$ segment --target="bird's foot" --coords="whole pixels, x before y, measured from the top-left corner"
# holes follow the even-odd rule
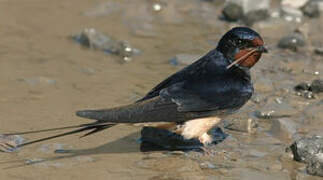
[[[206,133],[203,134],[203,135],[199,137],[199,141],[203,144],[203,148],[202,146],[201,148],[205,154],[206,155],[210,156],[214,156],[215,154],[215,152],[212,145],[213,141],[213,138],[209,135]]]
[[[199,137],[199,141],[205,146],[212,144],[213,140],[213,138],[209,135],[206,133],[203,134]]]
[[[201,147],[202,152],[203,150],[204,155],[208,156],[212,156],[212,157],[216,155],[216,150],[215,150],[213,145],[211,144],[209,145],[208,145]]]

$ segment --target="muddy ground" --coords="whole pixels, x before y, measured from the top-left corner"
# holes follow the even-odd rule
[[[106,108],[130,103],[141,97],[156,84],[182,67],[171,65],[168,60],[178,54],[186,54],[203,55],[215,46],[221,35],[231,28],[238,25],[218,20],[222,7],[221,3],[204,2],[196,0],[180,1],[171,1],[160,11],[153,11],[153,1],[139,0],[122,0],[118,1],[108,0],[55,0],[1,0],[0,5],[0,34],[1,38],[0,45],[0,133],[48,128],[90,122],[73,115],[76,110],[91,108]],[[16,153],[0,153],[0,179],[38,180],[79,179],[118,179],[122,180],[149,179],[175,180],[180,179],[313,179],[321,179],[306,174],[304,164],[294,162],[285,150],[296,137],[323,133],[322,94],[316,94],[314,100],[295,95],[293,87],[300,82],[310,82],[315,79],[322,78],[323,68],[323,57],[313,54],[313,47],[320,47],[322,43],[323,18],[303,20],[306,24],[290,23],[277,19],[255,24],[253,28],[261,34],[270,50],[252,70],[256,93],[251,101],[235,117],[228,117],[227,121],[237,118],[244,119],[252,118],[258,122],[257,132],[252,134],[224,129],[230,136],[223,142],[214,147],[215,156],[196,152],[140,152],[138,140],[141,126],[119,125],[95,135],[80,139],[78,134],[25,147]],[[121,63],[120,57],[84,48],[72,41],[70,36],[78,33],[85,28],[94,28],[117,39],[129,41],[132,45],[141,50],[141,54],[136,56],[128,63]],[[279,39],[301,25],[307,29],[307,45],[296,52],[278,49],[276,45]],[[272,125],[284,118],[287,123],[287,129],[272,130]],[[71,149],[71,154],[58,154],[53,152],[57,149]],[[38,138],[51,133],[23,136],[28,139]],[[258,118],[256,110],[263,114],[272,112],[269,117]]]

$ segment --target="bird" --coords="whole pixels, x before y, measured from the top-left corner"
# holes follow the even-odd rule
[[[77,116],[94,120],[94,122],[83,124],[35,131],[19,132],[10,134],[25,134],[73,128],[76,129],[64,133],[27,142],[19,145],[19,147],[59,137],[82,132],[87,131],[82,137],[90,135],[109,128],[121,123],[133,123],[166,122],[162,126],[156,127],[169,130],[181,135],[186,139],[196,138],[205,146],[211,144],[213,140],[208,131],[220,123],[222,119],[229,115],[234,113],[244,105],[251,97],[254,91],[253,84],[251,79],[250,70],[260,59],[263,53],[267,53],[268,51],[260,34],[248,27],[234,27],[224,34],[219,41],[216,48],[213,49],[196,61],[168,77],[153,88],[142,98],[131,104],[123,106],[105,109],[93,110],[83,110],[75,112]]]

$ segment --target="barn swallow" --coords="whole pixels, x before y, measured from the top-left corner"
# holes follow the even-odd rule
[[[250,68],[254,66],[261,57],[262,53],[267,53],[262,37],[252,29],[245,27],[236,27],[227,32],[220,40],[217,47],[212,50],[195,62],[172,75],[160,83],[139,100],[132,104],[124,106],[107,109],[93,110],[83,110],[75,112],[77,116],[95,120],[95,122],[73,126],[17,133],[12,134],[23,134],[72,128],[77,129],[65,133],[28,142],[20,145],[23,146],[30,144],[84,131],[89,131],[85,136],[95,133],[121,123],[168,122],[162,128],[166,128],[180,134],[187,139],[196,138],[205,145],[211,144],[212,139],[208,132],[212,127],[217,125],[224,117],[233,113],[244,105],[251,97],[254,91],[250,75]]]

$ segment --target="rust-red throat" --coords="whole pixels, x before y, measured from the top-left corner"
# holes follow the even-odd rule
[[[249,48],[247,49],[243,49],[238,52],[234,57],[235,61],[238,60],[237,64],[238,64],[241,66],[250,68],[251,67],[258,62],[261,57],[262,52],[257,51],[253,48]],[[263,40],[257,37],[253,40],[252,41],[253,47],[257,47],[262,46],[264,45]],[[239,60],[240,58],[244,58],[240,60]],[[247,57],[244,57],[245,56]]]

